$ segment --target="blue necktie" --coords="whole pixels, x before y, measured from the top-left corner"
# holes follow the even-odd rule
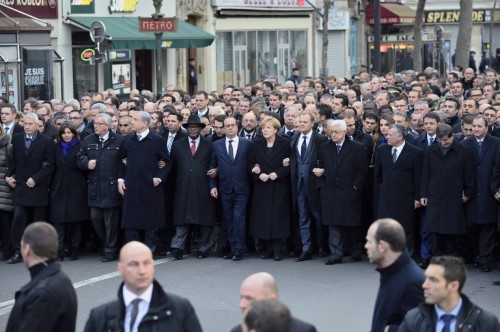
[[[25,140],[25,149],[28,150],[30,148],[32,140],[32,138],[28,137]]]
[[[303,138],[303,142],[301,146],[301,156],[302,160],[305,160],[306,158],[307,150],[306,139],[307,141],[307,136],[304,135],[302,138]]]
[[[451,332],[451,322],[452,320],[455,316],[451,314],[445,314],[441,316],[441,320],[443,320],[444,324],[444,326],[441,332]]]
[[[232,147],[233,140],[229,140],[228,143],[228,153],[231,160],[232,161],[234,161],[234,154],[233,145]]]

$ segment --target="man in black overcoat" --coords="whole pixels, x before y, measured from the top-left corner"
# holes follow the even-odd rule
[[[494,198],[495,191],[490,191],[490,183],[496,156],[499,152],[500,144],[500,139],[488,134],[488,123],[486,117],[479,115],[473,121],[473,136],[461,142],[472,151],[473,159],[476,168],[477,184],[477,193],[474,198],[465,205],[466,220],[468,228],[468,233],[473,252],[475,266],[480,268],[484,272],[490,272],[495,243],[495,237],[498,213],[498,203]]]
[[[51,175],[54,169],[54,150],[53,146],[54,142],[48,137],[38,131],[38,116],[34,113],[27,113],[24,117],[24,133],[18,133],[13,136],[12,143],[13,147],[11,160],[6,173],[6,181],[13,190],[13,201],[14,205],[12,227],[12,242],[15,248],[15,254],[8,262],[12,264],[21,262],[20,241],[28,220],[30,213],[33,221],[42,220],[46,219],[46,210],[49,203],[49,192]]]
[[[421,180],[421,204],[427,207],[426,231],[431,232],[431,247],[432,255],[458,255],[457,237],[466,234],[466,228],[464,212],[464,205],[476,195],[476,172],[471,151],[466,147],[454,140],[453,130],[450,125],[440,124],[437,128],[436,135],[438,144],[434,144],[425,155]]]
[[[182,259],[189,230],[191,225],[199,225],[198,249],[197,258],[202,259],[207,257],[211,246],[210,236],[212,228],[215,223],[215,199],[210,196],[210,188],[208,174],[211,158],[212,142],[202,137],[200,133],[205,126],[197,115],[193,114],[183,126],[188,131],[188,136],[177,141],[173,144],[170,156],[172,161],[172,168],[176,173],[173,223],[177,228],[171,244],[172,252],[176,259]]]
[[[413,255],[416,211],[420,206],[420,194],[419,190],[420,186],[423,157],[423,152],[414,146],[405,142],[405,129],[402,125],[396,124],[391,126],[386,137],[388,141],[388,145],[379,145],[377,153],[377,158],[375,166],[375,189],[378,193],[378,218],[392,218],[398,221],[402,226],[405,232],[407,249],[410,255]]]
[[[313,169],[313,174],[319,178],[322,224],[329,226],[329,242],[331,257],[324,262],[328,265],[342,263],[343,253],[343,236],[350,245],[351,261],[361,261],[362,251],[362,236],[360,232],[362,217],[362,191],[365,184],[368,169],[365,151],[360,143],[346,138],[346,123],[342,120],[334,120],[330,125],[331,135],[331,140],[320,147],[319,156],[319,166]]]

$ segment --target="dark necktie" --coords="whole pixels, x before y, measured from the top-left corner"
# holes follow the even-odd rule
[[[432,138],[428,138],[428,147],[430,147],[433,143],[434,139]]]
[[[392,159],[393,163],[395,163],[397,159],[397,149],[395,148],[393,148]]]
[[[141,135],[137,135],[137,140],[140,141],[141,141],[142,136]]]
[[[4,133],[8,133],[10,128],[9,127],[5,127],[4,131],[6,132]]]
[[[251,140],[252,139],[252,135],[250,134],[248,134],[246,135],[247,139]]]
[[[197,141],[193,140],[191,142],[191,152],[193,156],[195,155],[196,151],[196,142]]]
[[[131,303],[133,307],[132,307],[130,323],[130,330],[128,331],[133,331],[133,328],[135,324],[135,320],[136,321],[139,309],[138,307],[140,302],[141,302],[141,299],[137,298],[131,302]]]
[[[478,153],[481,154],[482,148],[482,141],[477,141],[478,145]]]
[[[336,145],[336,149],[338,156],[340,154],[341,146],[342,145],[338,144]]]
[[[31,145],[32,139],[31,137],[27,137],[25,140],[25,149],[27,150],[29,149]]]
[[[233,145],[232,147],[233,140],[229,140],[228,143],[228,153],[231,160],[232,161],[234,161],[234,154]]]
[[[444,324],[444,326],[441,332],[451,332],[451,322],[452,320],[455,316],[451,314],[445,314],[441,316],[441,320],[443,320]]]
[[[301,156],[302,160],[305,160],[306,158],[307,150],[307,146],[306,142],[307,140],[307,136],[304,135],[302,136],[303,140],[301,147]]]
[[[104,142],[104,138],[102,137],[99,138],[99,139],[101,146],[102,146]]]

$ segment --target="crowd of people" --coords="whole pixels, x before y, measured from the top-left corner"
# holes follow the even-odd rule
[[[460,255],[486,273],[495,266],[500,182],[500,84],[493,68],[477,75],[472,68],[456,68],[443,77],[430,67],[419,73],[410,70],[382,75],[363,71],[349,79],[332,76],[300,79],[300,72],[295,67],[289,81],[279,83],[275,77],[241,87],[226,84],[221,92],[195,91],[191,96],[171,85],[157,98],[149,91],[132,90],[127,98],[120,100],[111,89],[97,93],[85,93],[79,99],[43,101],[28,99],[19,110],[3,101],[1,105],[0,148],[0,227],[3,259],[12,264],[22,262],[20,240],[25,227],[33,221],[46,220],[54,224],[59,236],[58,259],[77,260],[82,249],[100,250],[103,262],[115,261],[122,243],[141,240],[158,258],[169,253],[179,260],[192,251],[199,260],[214,254],[238,262],[249,252],[256,251],[261,258],[279,261],[288,255],[300,262],[323,256],[327,265],[343,263],[346,256],[354,263],[363,258],[363,237],[373,220],[389,217],[398,220],[405,230],[407,250],[425,269],[433,255]]]

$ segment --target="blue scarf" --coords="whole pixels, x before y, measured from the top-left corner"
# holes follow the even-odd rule
[[[64,159],[66,159],[70,149],[75,146],[78,142],[79,141],[75,138],[74,138],[69,142],[67,143],[63,141],[60,142],[62,149],[62,154]]]

